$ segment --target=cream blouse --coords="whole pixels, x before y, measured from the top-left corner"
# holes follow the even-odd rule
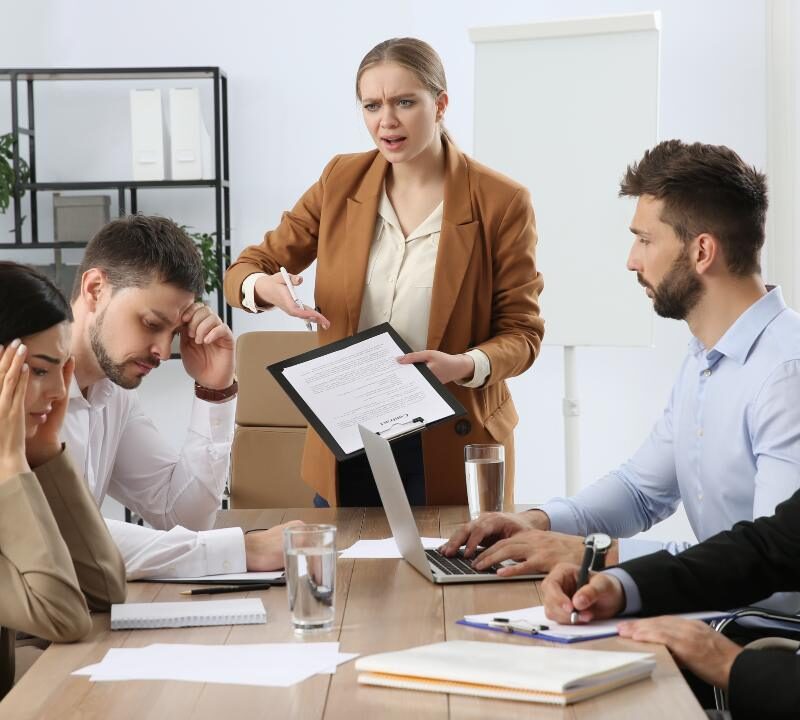
[[[443,202],[439,204],[423,222],[406,237],[384,187],[379,205],[374,235],[368,262],[358,330],[362,331],[388,321],[414,351],[426,350],[433,281],[443,215]],[[475,362],[475,375],[467,382],[458,383],[468,387],[480,387],[491,372],[489,357],[479,349],[472,349],[466,352]],[[255,304],[254,288],[256,281],[265,273],[252,273],[242,283],[243,306],[254,312],[264,310]]]

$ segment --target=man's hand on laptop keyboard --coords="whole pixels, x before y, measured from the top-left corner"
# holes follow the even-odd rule
[[[503,513],[495,512],[482,514],[476,519],[459,528],[440,549],[443,555],[452,557],[465,545],[464,556],[469,559],[474,556],[479,545],[489,546],[501,540],[510,538],[518,533],[533,529],[544,530],[549,530],[549,519],[544,512],[536,510],[519,513]]]
[[[479,554],[472,563],[478,571],[509,560],[516,561],[515,565],[503,566],[496,574],[501,577],[548,572],[557,564],[561,562],[581,563],[584,551],[584,538],[550,531],[528,530],[499,541]],[[618,544],[615,540],[607,554],[607,561],[610,565],[618,563]]]

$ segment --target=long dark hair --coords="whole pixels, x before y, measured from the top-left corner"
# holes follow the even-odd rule
[[[7,261],[0,261],[0,344],[5,346],[14,339],[29,336],[48,329],[64,321],[72,321],[73,317],[70,305],[55,285],[46,277],[30,267]]]

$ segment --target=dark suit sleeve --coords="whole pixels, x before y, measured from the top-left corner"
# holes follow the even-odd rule
[[[800,590],[800,490],[777,507],[775,516],[736,524],[732,530],[718,534],[676,556],[663,552],[637,558],[620,565],[634,580],[641,594],[642,614],[653,615],[711,609],[725,609],[754,603],[776,592]]]
[[[729,684],[728,698],[733,720],[773,720],[797,717],[800,710],[800,656],[780,649],[765,649],[763,650],[746,650],[739,655],[732,666]]]

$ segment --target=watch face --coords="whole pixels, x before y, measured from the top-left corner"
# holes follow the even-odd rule
[[[609,535],[602,533],[595,533],[586,537],[585,544],[593,546],[596,551],[605,551],[610,548],[612,541]]]

